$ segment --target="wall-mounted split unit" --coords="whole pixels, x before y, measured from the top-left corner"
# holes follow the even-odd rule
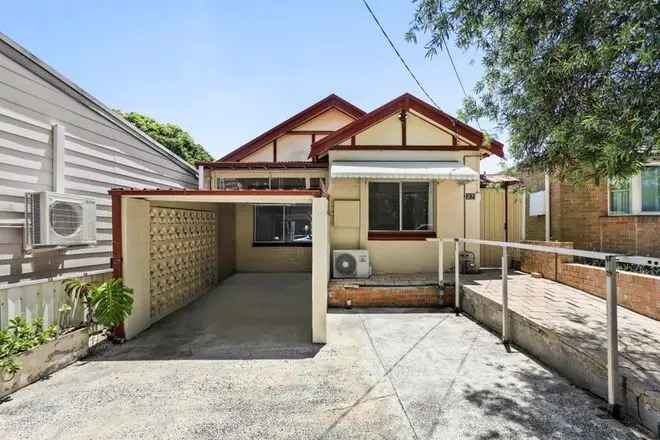
[[[370,272],[369,255],[367,250],[335,250],[333,253],[333,278],[366,278],[370,276]]]
[[[88,198],[80,196],[50,192],[26,193],[25,208],[26,223],[25,232],[25,245],[27,249],[42,247],[84,245],[96,244],[96,205],[94,201]]]

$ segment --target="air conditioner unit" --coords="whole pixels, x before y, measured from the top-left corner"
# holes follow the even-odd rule
[[[333,253],[333,274],[334,278],[367,278],[370,274],[369,255],[367,250],[335,250]]]
[[[96,206],[94,201],[82,196],[50,192],[26,193],[25,208],[26,223],[25,232],[25,248],[52,246],[90,245],[96,243]]]

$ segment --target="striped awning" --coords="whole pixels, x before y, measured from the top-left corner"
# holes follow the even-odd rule
[[[480,179],[479,173],[459,162],[421,161],[336,161],[331,163],[330,174],[331,178],[363,178],[409,180],[437,180],[476,181]]]

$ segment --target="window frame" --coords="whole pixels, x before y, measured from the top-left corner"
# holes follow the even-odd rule
[[[369,180],[367,183],[367,202],[369,201],[370,195],[370,187],[371,183],[394,183],[398,184],[399,192],[399,226],[398,230],[380,230],[371,228],[370,217],[370,212],[371,206],[368,206],[367,217],[367,230],[370,238],[385,239],[389,235],[394,237],[399,236],[410,235],[427,237],[436,236],[435,229],[436,227],[434,219],[435,215],[434,208],[434,188],[433,181],[425,180]],[[424,230],[408,229],[403,229],[403,194],[402,187],[404,183],[426,183],[428,186],[428,224],[432,228]]]
[[[660,211],[642,211],[642,187],[641,172],[630,177],[630,212],[611,211],[611,182],[608,178],[606,192],[607,190],[607,216],[660,216]],[[660,161],[655,161],[642,165],[645,167],[660,167]]]
[[[257,176],[253,177],[249,176],[231,177],[227,177],[219,176],[215,178],[216,189],[221,190],[227,190],[225,187],[225,180],[254,179],[267,179],[267,188],[262,190],[273,190],[273,180],[278,179],[305,179],[305,184],[304,188],[299,188],[299,190],[322,189],[326,182],[327,176],[310,176],[270,175],[268,176]],[[320,188],[312,187],[311,182],[312,179],[319,179],[320,184]]]
[[[312,239],[305,241],[288,241],[284,240],[280,241],[272,241],[258,240],[256,239],[257,231],[257,208],[263,206],[272,206],[281,207],[283,210],[282,235],[286,240],[286,230],[286,208],[293,206],[301,206],[308,207],[311,214],[312,205],[303,203],[295,204],[285,204],[278,203],[274,204],[257,204],[253,205],[253,226],[252,247],[312,247]],[[312,223],[310,220],[310,228]],[[313,230],[312,232],[312,238],[313,236]]]

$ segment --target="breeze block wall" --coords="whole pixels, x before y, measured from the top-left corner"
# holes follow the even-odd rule
[[[174,311],[214,287],[218,282],[216,211],[155,207],[150,208],[150,244],[150,273],[151,277],[150,290],[151,319],[154,321]]]
[[[521,271],[532,273],[540,273],[544,278],[553,280],[602,298],[606,300],[606,274],[604,268],[590,265],[573,263],[572,257],[543,252],[524,251],[522,255]],[[660,277],[624,271],[617,271],[617,299],[619,305],[646,316],[660,320]],[[571,242],[549,242],[529,241],[525,243],[556,247],[573,247]]]

